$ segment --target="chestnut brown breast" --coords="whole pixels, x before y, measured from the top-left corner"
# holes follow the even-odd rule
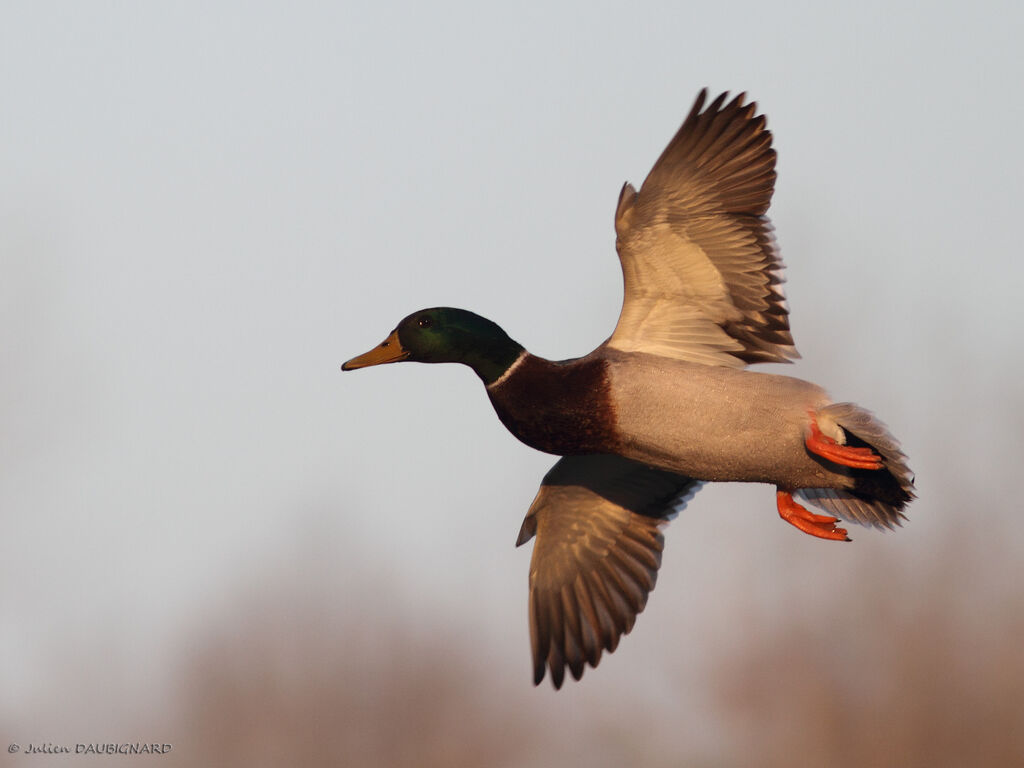
[[[581,359],[557,362],[550,361],[527,354],[503,380],[488,388],[488,393],[499,419],[519,440],[536,449],[556,455],[614,452],[618,447],[615,426],[615,417],[610,395],[606,361],[602,359]]]

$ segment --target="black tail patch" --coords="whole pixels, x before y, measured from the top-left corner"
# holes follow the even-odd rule
[[[821,409],[818,413],[834,420],[845,431],[848,446],[868,446],[883,458],[884,465],[881,470],[849,469],[855,483],[853,490],[821,489],[800,489],[799,494],[807,501],[821,509],[846,521],[876,528],[891,529],[902,524],[905,517],[901,512],[914,497],[914,478],[898,442],[889,432],[885,425],[868,411],[851,403],[836,403]]]

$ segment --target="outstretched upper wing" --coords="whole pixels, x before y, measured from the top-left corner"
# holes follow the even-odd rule
[[[744,93],[726,104],[727,93],[720,94],[702,113],[707,90],[701,92],[684,123],[655,164],[638,193],[628,183],[622,188],[616,214],[617,247],[624,276],[624,301],[619,321],[607,344],[620,350],[645,352],[701,363],[739,367],[752,362],[786,362],[798,356],[789,330],[788,311],[781,285],[783,265],[766,215],[773,194],[776,156],[763,115],[755,115],[756,104],[743,105]]]
[[[604,649],[614,651],[622,634],[629,633],[655,583],[664,543],[658,527],[699,489],[699,481],[611,455],[564,456],[547,474],[523,524],[517,546],[536,536],[529,574],[530,630],[536,684],[544,678],[546,664],[556,688],[561,687],[567,665],[576,680],[582,676],[585,663],[596,666]]]

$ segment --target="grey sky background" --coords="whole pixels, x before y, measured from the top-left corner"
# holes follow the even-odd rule
[[[786,267],[794,336],[804,359],[786,370],[875,410],[904,442],[921,492],[904,529],[890,535],[854,528],[852,546],[813,541],[780,522],[768,487],[707,487],[669,529],[663,576],[633,635],[560,700],[590,706],[624,683],[665,714],[700,721],[700,704],[686,692],[738,582],[757,611],[786,604],[788,579],[841,583],[845,569],[897,551],[909,571],[935,561],[953,531],[1010,568],[1024,555],[1016,487],[1024,422],[1020,240],[1023,10],[1016,3],[698,4],[669,3],[469,4],[3,3],[0,37],[0,350],[0,719],[43,740],[73,739],[97,722],[116,732],[117,714],[152,705],[174,688],[176,665],[207,627],[225,625],[248,595],[316,582],[334,584],[338,613],[323,618],[331,631],[372,639],[387,621],[345,622],[357,605],[464,636],[493,676],[529,688],[526,582],[529,548],[513,549],[518,526],[551,459],[517,443],[497,421],[475,376],[458,366],[390,366],[342,375],[338,364],[377,343],[408,313],[424,306],[457,305],[488,315],[536,354],[563,359],[588,352],[613,329],[622,296],[611,215],[623,180],[639,184],[701,89],[747,91],[768,116],[780,160],[773,216]],[[530,694],[556,714],[559,699],[545,689]],[[104,705],[92,705],[99,680],[110,692]]]

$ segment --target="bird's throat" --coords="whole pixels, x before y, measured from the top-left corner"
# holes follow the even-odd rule
[[[508,337],[469,351],[462,362],[471,367],[489,388],[505,376],[520,359],[527,354],[525,349],[519,344]]]

